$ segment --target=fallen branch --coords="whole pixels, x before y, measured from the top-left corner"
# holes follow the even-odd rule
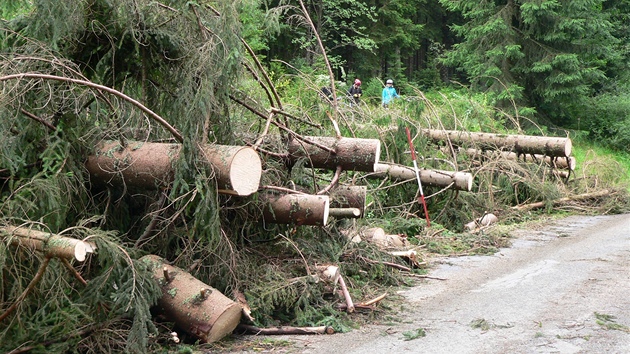
[[[306,327],[290,327],[286,326],[269,328],[260,328],[255,326],[243,324],[239,324],[236,329],[235,332],[243,334],[266,335],[289,335],[312,334],[334,334],[335,330],[330,326]]]
[[[44,261],[40,266],[35,276],[24,291],[16,300],[0,317],[0,323],[12,312],[13,312],[24,299],[32,290],[42,277],[50,261],[50,257],[46,257]]]

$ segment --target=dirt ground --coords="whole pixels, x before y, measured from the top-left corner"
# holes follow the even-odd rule
[[[286,343],[281,346],[260,346],[248,352],[319,353],[510,353],[630,353],[630,214],[609,216],[574,216],[550,222],[546,227],[515,231],[512,245],[491,256],[475,256],[442,259],[431,268],[430,275],[446,280],[424,280],[416,286],[401,292],[407,301],[403,304],[397,321],[368,326],[343,334],[308,336],[243,337],[239,339]]]

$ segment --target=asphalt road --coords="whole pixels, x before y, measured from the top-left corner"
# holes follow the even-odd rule
[[[289,352],[314,354],[325,353],[381,353],[385,354],[414,353],[630,353],[630,214],[609,216],[574,216],[552,222],[542,229],[518,231],[511,247],[491,256],[460,257],[443,259],[429,274],[447,280],[428,280],[402,293],[409,300],[398,316],[401,321],[380,325],[371,325],[343,334],[312,336],[283,336],[295,344]]]

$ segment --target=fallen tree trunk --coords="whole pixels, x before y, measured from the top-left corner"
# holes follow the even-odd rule
[[[361,210],[357,208],[330,208],[329,211],[329,216],[335,217],[338,218],[360,218],[361,216]]]
[[[309,225],[323,226],[327,224],[330,207],[329,197],[322,195],[296,194],[287,194],[280,196],[264,196],[263,217],[265,221],[269,223],[286,224]]]
[[[420,179],[423,185],[435,186],[445,188],[451,186],[454,190],[471,191],[474,177],[470,173],[423,169],[419,169]],[[414,169],[406,166],[382,163],[378,163],[375,167],[375,173],[369,176],[381,177],[388,176],[396,179],[405,180],[417,179]]]
[[[367,186],[339,186],[331,191],[329,195],[330,199],[330,207],[333,208],[344,208],[342,209],[350,208],[359,210],[359,215],[353,216],[360,218],[364,216],[366,206]]]
[[[103,142],[97,149],[96,154],[87,158],[86,166],[94,182],[109,184],[113,183],[122,184],[145,188],[155,188],[168,185],[173,181],[175,164],[181,151],[181,144],[176,144],[141,142],[131,142],[123,149],[119,142]],[[206,145],[201,151],[206,163],[213,169],[220,193],[244,196],[257,192],[262,174],[262,163],[256,151],[249,147],[217,145]]]
[[[335,332],[333,328],[329,326],[307,327],[288,327],[288,326],[268,328],[261,328],[254,326],[250,325],[240,324],[237,328],[237,332],[244,334],[265,335],[292,335],[315,334],[334,334]]]
[[[209,343],[219,340],[228,335],[235,329],[241,319],[242,309],[240,305],[225,296],[220,292],[195,278],[182,269],[169,265],[160,257],[153,255],[146,255],[139,260],[145,262],[153,273],[154,278],[160,282],[163,294],[159,302],[159,309],[169,320],[173,321],[180,327],[203,342]]]
[[[571,196],[571,197],[562,198],[551,201],[552,205],[556,205],[563,204],[568,202],[585,200],[589,199],[602,197],[606,196],[610,194],[610,190],[603,190],[601,191]],[[543,208],[549,203],[544,201],[542,202],[537,202],[528,204],[520,205],[511,208],[520,211],[528,211],[534,209]]]
[[[344,138],[321,137],[305,137],[306,140],[312,141],[319,145],[327,147],[327,151],[318,146],[313,144],[309,144],[293,138],[288,145],[288,150],[291,161],[295,162],[306,157],[308,167],[336,170],[339,165],[344,170],[349,170],[370,172],[374,172],[374,168],[378,161],[380,154],[380,141],[376,139]]]
[[[11,226],[2,226],[0,229],[0,234],[8,238],[12,245],[25,247],[39,251],[48,256],[70,260],[75,259],[80,262],[85,261],[87,253],[93,253],[96,248],[94,244],[80,240],[55,234],[44,232],[23,227]]]
[[[486,157],[491,158],[497,155],[505,159],[510,160],[517,161],[521,159],[526,162],[531,163],[543,163],[550,167],[558,169],[564,169],[574,171],[577,163],[575,157],[570,156],[568,157],[554,157],[536,154],[524,154],[520,155],[516,153],[508,151],[497,151],[487,150],[485,151],[478,149],[467,148],[469,149],[459,149],[458,152],[463,152],[467,155],[474,158],[479,158]],[[443,147],[442,151],[448,153]]]
[[[513,151],[519,154],[537,154],[554,157],[567,157],[571,155],[572,145],[570,138],[517,135],[512,135],[485,133],[477,133],[461,131],[435,130],[425,129],[421,132],[434,141],[450,141],[450,143],[460,146],[464,144],[475,144],[481,147],[482,150],[489,149],[508,150]]]

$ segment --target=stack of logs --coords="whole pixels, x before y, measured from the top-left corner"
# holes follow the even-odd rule
[[[232,301],[216,290],[194,278],[188,273],[172,266],[157,256],[144,256],[142,261],[147,263],[162,287],[163,295],[160,301],[162,312],[202,342],[213,342],[232,332],[239,323],[243,308],[242,304]],[[178,144],[139,142],[129,142],[123,146],[117,142],[107,141],[96,147],[95,154],[86,159],[86,167],[90,174],[92,183],[98,185],[121,185],[152,189],[168,186],[174,180],[176,163],[183,148]],[[367,188],[363,186],[339,186],[332,182],[332,189],[310,194],[278,188],[285,194],[271,194],[268,189],[261,197],[264,221],[270,223],[325,226],[330,216],[337,218],[362,218],[365,214]],[[363,171],[374,177],[388,177],[405,180],[415,180],[416,172],[413,168],[389,163],[379,163],[380,141],[373,139],[314,137],[299,137],[288,143],[288,157],[294,163],[305,158],[307,167],[332,170],[338,174],[343,170]],[[501,149],[508,159],[524,156],[558,166],[565,166],[571,171],[575,166],[575,160],[570,158],[571,144],[569,139],[529,137],[427,130],[422,132],[434,140],[445,140],[457,145],[473,142]],[[262,172],[262,163],[256,150],[250,147],[214,145],[205,145],[200,148],[202,161],[211,169],[220,193],[243,197],[259,192]],[[59,257],[66,260],[84,261],[87,254],[96,251],[93,243],[16,226],[5,226],[0,229],[0,235],[9,238],[11,244],[43,252],[50,257]],[[383,229],[373,228],[349,236],[349,240],[372,242],[396,256],[406,257],[413,264],[417,262],[415,251],[396,251],[407,246],[404,235],[387,235]],[[471,173],[421,169],[418,176],[424,185],[471,192],[473,180]],[[334,270],[329,280],[341,283],[345,287],[341,274]],[[350,313],[354,306],[346,290],[347,309]],[[482,155],[486,152],[469,150],[464,150],[467,154]],[[324,333],[331,333],[330,329],[325,329]]]

